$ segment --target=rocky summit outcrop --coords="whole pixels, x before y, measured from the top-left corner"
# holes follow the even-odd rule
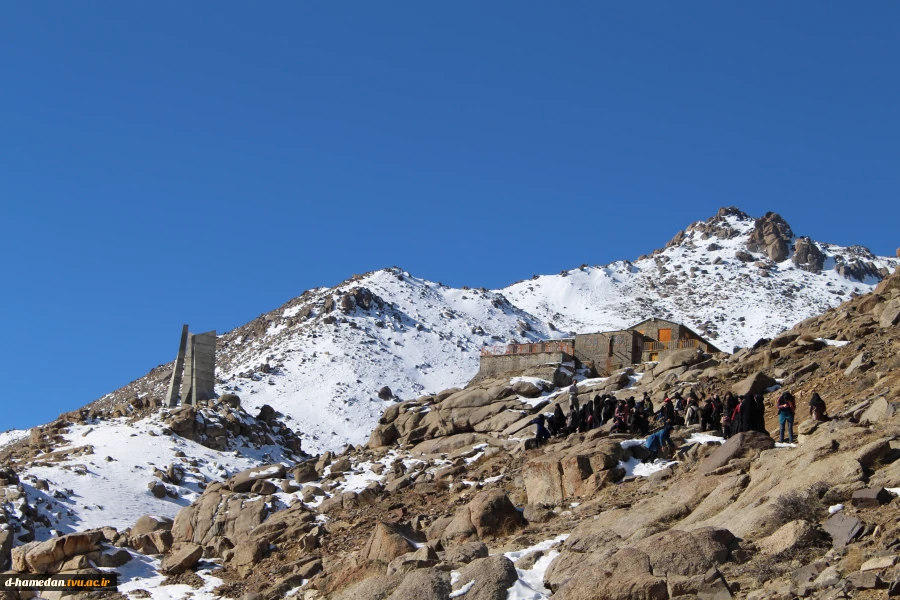
[[[794,234],[787,222],[777,213],[769,212],[757,220],[748,240],[747,246],[750,251],[765,254],[768,258],[777,263],[784,261],[788,258],[792,241]]]

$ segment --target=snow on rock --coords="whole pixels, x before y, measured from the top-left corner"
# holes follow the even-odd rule
[[[618,466],[626,471],[626,477],[648,477],[654,473],[665,469],[678,463],[678,461],[669,461],[662,459],[657,459],[650,463],[644,463],[639,459],[631,457],[628,461],[620,461]]]
[[[507,600],[546,600],[552,592],[543,586],[544,575],[551,564],[559,554],[557,550],[552,550],[537,560],[531,569],[516,569],[518,579],[507,592]],[[514,562],[530,553],[549,550],[567,539],[570,534],[564,534],[518,551],[508,552],[503,555]]]
[[[4,432],[0,433],[0,449],[6,446],[22,439],[28,437],[30,430],[9,430]]]
[[[685,440],[686,443],[713,444],[712,443],[720,444],[726,442],[723,437],[711,434],[703,433],[695,433]]]
[[[175,435],[164,435],[165,426],[158,413],[132,423],[124,418],[105,420],[70,426],[64,437],[66,445],[55,450],[72,450],[71,454],[58,462],[36,460],[19,475],[32,505],[39,498],[41,510],[51,515],[51,528],[39,526],[35,533],[38,539],[50,538],[53,530],[69,533],[108,525],[120,529],[132,526],[140,516],[149,514],[173,518],[179,510],[197,498],[206,482],[223,480],[238,472],[274,462],[288,461],[285,450],[279,446],[241,447],[236,451],[220,452]],[[182,465],[185,479],[179,484],[166,484],[176,497],[156,498],[148,488],[148,482],[159,481],[154,475],[155,470],[165,471],[169,464]],[[49,490],[44,492],[36,488],[37,479],[46,480]],[[188,468],[194,463],[199,473],[194,473]],[[177,451],[184,454],[184,458],[176,456]]]

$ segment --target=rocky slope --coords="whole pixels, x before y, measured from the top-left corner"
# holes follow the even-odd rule
[[[756,220],[735,209],[723,209],[714,217],[686,228],[664,248],[631,262],[623,261],[600,267],[586,266],[554,276],[539,276],[501,290],[456,289],[420,279],[396,267],[356,276],[334,287],[313,289],[219,338],[217,391],[238,393],[249,411],[269,405],[284,413],[286,421],[305,438],[305,448],[316,451],[340,449],[348,443],[363,443],[393,396],[410,398],[465,384],[477,373],[480,349],[485,345],[559,337],[565,333],[614,329],[629,326],[652,315],[681,321],[714,340],[724,350],[752,345],[761,337],[772,337],[796,322],[822,312],[857,294],[870,291],[900,260],[874,256],[863,247],[844,248],[796,236],[787,223],[773,213]],[[159,398],[165,391],[172,364],[159,366],[144,377],[96,402],[98,407],[110,409],[132,397]]]

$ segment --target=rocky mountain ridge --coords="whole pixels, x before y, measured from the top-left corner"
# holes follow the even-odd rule
[[[585,266],[553,276],[541,276],[498,290],[454,288],[420,279],[396,267],[353,277],[335,287],[311,289],[283,306],[219,337],[217,391],[239,393],[248,409],[257,410],[267,404],[284,413],[288,423],[302,435],[309,450],[335,449],[364,441],[393,396],[412,397],[466,384],[477,373],[480,349],[493,344],[554,338],[578,332],[619,329],[651,316],[678,320],[714,340],[723,350],[749,346],[762,337],[772,337],[795,322],[820,313],[856,294],[867,292],[900,263],[899,259],[874,256],[863,247],[844,248],[796,236],[781,216],[771,213],[757,220],[734,208],[724,208],[713,218],[692,224],[662,248],[633,262],[620,261],[601,267]],[[158,397],[164,393],[172,365],[161,365],[146,376],[99,400],[97,406],[108,409],[135,396]]]

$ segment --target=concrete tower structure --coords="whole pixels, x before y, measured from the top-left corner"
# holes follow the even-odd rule
[[[215,372],[216,332],[212,331],[199,334],[191,334],[188,330],[188,325],[183,325],[182,334],[174,368],[166,396],[166,405],[170,407],[176,406],[180,396],[182,404],[190,404],[196,406],[200,400],[209,400],[215,398]]]

